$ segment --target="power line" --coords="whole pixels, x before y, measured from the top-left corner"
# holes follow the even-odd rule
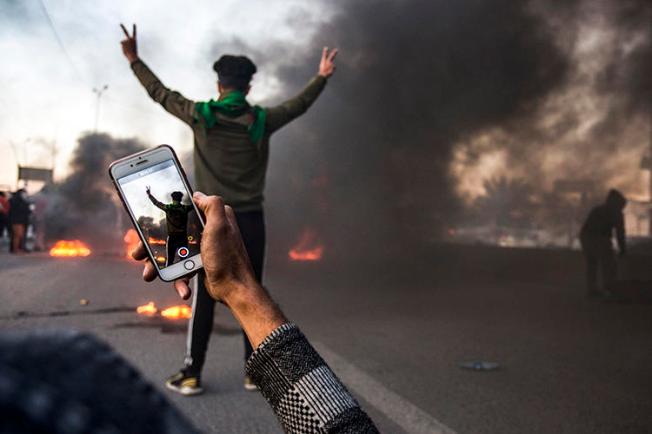
[[[77,76],[77,78],[83,81],[83,78],[65,47],[65,46],[58,32],[43,0],[38,0],[41,7],[49,25],[60,48],[74,72]]]

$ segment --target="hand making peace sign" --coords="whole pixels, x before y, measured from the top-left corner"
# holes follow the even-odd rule
[[[335,48],[329,51],[328,47],[323,47],[322,55],[319,67],[319,75],[320,75],[326,78],[330,77],[334,72],[336,68],[334,62],[334,60],[339,49]]]
[[[136,32],[136,26],[134,23],[133,26],[132,35],[130,36],[127,30],[123,24],[120,25],[126,37],[127,38],[121,41],[122,50],[125,56],[129,60],[130,64],[137,60],[138,60]]]

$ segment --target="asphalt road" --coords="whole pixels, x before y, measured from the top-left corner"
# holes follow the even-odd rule
[[[559,267],[570,266],[566,257],[518,263],[497,249],[472,254],[450,247],[417,264],[392,266],[371,264],[342,268],[320,264],[272,264],[268,268],[266,283],[289,317],[296,322],[357,397],[383,432],[534,433],[652,433],[652,304],[636,301],[612,303],[586,301],[576,275],[566,278]],[[120,258],[99,256],[82,259],[54,259],[43,255],[13,256],[0,255],[0,330],[71,327],[89,331],[111,343],[163,391],[162,380],[181,366],[185,344],[184,324],[141,318],[132,309],[151,300],[161,307],[179,303],[172,289],[165,283],[146,284],[140,281],[138,265]],[[249,433],[281,433],[273,414],[259,394],[242,389],[242,339],[230,313],[220,306],[204,378],[207,394],[189,399],[165,392],[198,427],[208,432]],[[500,369],[484,373],[460,369],[459,363],[468,360],[487,360],[499,363]],[[514,264],[518,273],[498,273],[492,263]],[[90,300],[88,305],[79,305],[82,298]],[[524,256],[512,250],[509,255]]]

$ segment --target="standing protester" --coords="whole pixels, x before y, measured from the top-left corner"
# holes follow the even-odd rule
[[[179,191],[175,191],[171,193],[172,203],[166,204],[159,201],[152,195],[150,187],[146,186],[146,193],[151,202],[165,213],[166,217],[166,230],[167,234],[166,247],[166,267],[173,264],[179,248],[188,246],[187,226],[188,222],[188,213],[194,210],[193,206],[189,204],[182,204],[183,193]]]
[[[25,236],[29,222],[30,210],[29,203],[26,199],[26,191],[23,189],[18,189],[9,200],[9,223],[11,226],[11,239],[10,252],[15,253],[26,252],[25,247]]]
[[[5,192],[0,192],[0,239],[5,237],[4,236],[5,229],[8,229],[8,224],[9,226],[8,219],[9,209],[10,205]]]
[[[608,194],[605,203],[595,207],[591,210],[580,231],[580,241],[586,262],[587,296],[592,297],[603,295],[607,296],[611,294],[612,287],[617,273],[617,266],[612,241],[613,232],[615,231],[620,255],[624,256],[626,252],[624,217],[623,211],[627,202],[625,196],[613,188]],[[598,285],[598,272],[602,278],[602,291]]]
[[[194,157],[196,188],[210,194],[220,195],[234,210],[246,249],[258,282],[262,282],[265,244],[265,230],[262,201],[268,162],[270,135],[307,111],[321,93],[335,69],[334,60],[338,50],[324,47],[317,74],[297,96],[276,107],[266,108],[250,105],[246,99],[252,78],[257,69],[254,63],[245,56],[223,55],[212,66],[218,77],[217,87],[219,94],[217,101],[195,102],[166,87],[162,83],[138,56],[135,24],[132,35],[121,25],[127,38],[121,42],[123,52],[136,76],[153,100],[161,104],[163,108],[190,126],[194,134]],[[202,392],[200,377],[212,329],[215,301],[207,293],[204,274],[199,274],[195,284],[192,315],[190,322],[188,345],[184,368],[166,381],[167,387],[184,395],[194,395]],[[244,333],[245,361],[252,354],[252,348]],[[245,374],[244,383],[248,391],[257,388]]]

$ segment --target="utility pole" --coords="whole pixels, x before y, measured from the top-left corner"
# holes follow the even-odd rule
[[[56,147],[56,143],[53,139],[50,143],[51,147],[51,165],[53,173],[54,176],[54,173],[56,164],[56,160],[58,152],[57,145]]]
[[[108,85],[106,84],[99,88],[93,88],[93,92],[98,96],[96,98],[95,117],[94,132],[97,132],[98,129],[99,117],[101,98],[104,92],[108,89]]]

